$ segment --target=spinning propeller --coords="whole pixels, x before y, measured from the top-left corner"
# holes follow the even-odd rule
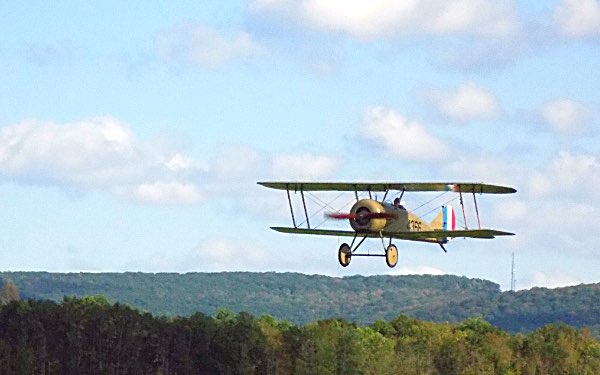
[[[358,212],[356,213],[326,213],[325,216],[331,219],[335,219],[339,220],[344,219],[360,220],[383,219],[391,219],[396,218],[395,214],[384,212],[379,213],[375,212]]]

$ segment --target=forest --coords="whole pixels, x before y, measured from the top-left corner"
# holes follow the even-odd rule
[[[563,324],[550,324],[526,334],[510,334],[495,327],[481,318],[469,318],[457,323],[434,323],[400,315],[388,321],[378,320],[367,326],[360,326],[342,319],[329,319],[298,325],[266,315],[256,317],[248,313],[219,309],[213,317],[198,312],[187,317],[171,316],[155,316],[120,303],[112,304],[103,296],[89,296],[81,298],[66,297],[59,303],[47,300],[5,300],[0,309],[0,374],[307,374],[556,374],[600,374],[600,344],[587,329],[579,329]]]
[[[535,288],[528,290],[502,292],[497,284],[489,281],[449,275],[437,276],[353,276],[340,278],[292,273],[260,273],[238,272],[210,273],[85,273],[1,272],[0,285],[9,280],[18,288],[22,299],[48,299],[60,303],[65,296],[103,295],[110,301],[129,305],[155,315],[176,316],[189,316],[197,312],[212,316],[222,307],[235,312],[247,312],[255,316],[268,315],[300,325],[327,319],[341,319],[365,326],[379,320],[389,321],[402,314],[422,320],[457,323],[474,316],[480,316],[494,326],[512,333],[526,333],[551,323],[565,323],[578,328],[587,327],[600,339],[600,284],[589,284],[555,289]]]

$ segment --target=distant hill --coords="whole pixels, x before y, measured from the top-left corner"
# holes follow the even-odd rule
[[[436,322],[459,322],[469,317],[480,316],[496,326],[510,332],[526,332],[551,323],[563,322],[578,327],[589,326],[598,338],[600,331],[600,283],[553,289],[539,288],[515,292],[501,292],[499,285],[489,281],[448,275],[438,276],[354,276],[341,278],[293,273],[255,273],[237,272],[215,273],[82,273],[0,272],[0,279],[4,282],[10,280],[18,287],[22,299],[46,299],[61,301],[66,296],[103,295],[113,302],[124,303],[155,314],[188,316],[196,312],[212,315],[221,307],[237,312],[244,311],[257,316],[266,315],[300,324],[331,318],[341,318],[361,324],[369,324],[380,319],[389,320],[401,314]]]

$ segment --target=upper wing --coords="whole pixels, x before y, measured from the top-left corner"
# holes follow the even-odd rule
[[[496,236],[509,235],[515,235],[512,233],[489,229],[474,229],[472,230],[458,230],[448,231],[442,230],[414,232],[383,232],[382,236],[405,240],[423,241],[432,242],[438,242],[448,238],[453,238],[466,237],[473,238],[492,239]],[[378,233],[369,232],[365,233],[358,233],[353,231],[321,229],[293,228],[289,227],[270,227],[274,230],[282,233],[301,234],[339,236],[353,237],[357,235],[360,237],[370,237],[375,238],[380,237]]]
[[[517,192],[514,188],[503,186],[479,183],[436,182],[432,183],[367,183],[321,182],[258,182],[258,184],[269,188],[294,191],[361,191],[384,192],[389,190],[393,190],[413,192],[446,191],[471,193],[490,194],[508,194]]]

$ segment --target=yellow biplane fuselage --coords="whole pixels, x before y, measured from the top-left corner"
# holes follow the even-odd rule
[[[386,202],[381,202],[370,199],[363,199],[356,202],[350,211],[355,214],[363,210],[369,210],[370,212],[385,213],[389,217],[379,218],[374,218],[370,220],[365,220],[361,223],[360,219],[350,219],[350,223],[353,229],[358,232],[370,232],[379,233],[380,231],[387,232],[408,232],[431,231],[435,229],[442,229],[441,227],[435,228],[431,225],[416,215],[409,212],[403,207],[398,207]]]

